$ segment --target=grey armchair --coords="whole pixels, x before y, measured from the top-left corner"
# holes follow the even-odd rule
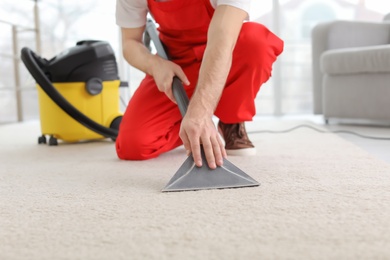
[[[331,118],[352,119],[361,119],[390,121],[390,14],[385,17],[384,22],[333,21],[319,24],[312,29],[312,56],[313,78],[314,114],[323,114],[326,122]]]

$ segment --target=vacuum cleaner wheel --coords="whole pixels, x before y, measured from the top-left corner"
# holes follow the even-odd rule
[[[38,138],[38,144],[46,144],[47,143],[46,136],[44,135],[40,136]]]

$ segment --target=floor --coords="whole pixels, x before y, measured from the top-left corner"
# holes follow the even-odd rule
[[[258,156],[232,157],[228,159],[261,183],[258,188],[234,189],[217,189],[192,192],[161,193],[162,190],[186,158],[182,147],[149,161],[121,161],[117,159],[112,141],[92,142],[54,147],[40,146],[36,143],[40,128],[38,121],[0,126],[0,259],[98,259],[211,259],[373,259],[390,259],[389,245],[390,241],[390,164],[374,157],[368,153],[333,134],[322,134],[306,128],[294,130],[286,134],[252,134],[251,139],[258,148]],[[271,117],[257,119],[248,125],[248,131],[282,131],[303,124],[325,129],[314,121],[318,118]]]
[[[368,122],[346,121],[347,120],[341,121],[332,120],[326,125],[322,116],[306,115],[290,115],[288,116],[282,116],[278,117],[270,116],[256,116],[253,121],[246,124],[247,130],[250,134],[266,132],[269,131],[282,132],[286,130],[290,130],[295,131],[294,128],[303,124],[317,125],[321,129],[325,129],[328,131],[335,131],[337,135],[369,152],[375,157],[380,159],[390,164],[390,123],[376,123]],[[280,120],[291,123],[291,127],[287,129],[274,129],[267,122],[271,122],[275,120]],[[349,133],[341,133],[338,131],[346,131]],[[379,137],[382,140],[375,139]]]
[[[352,131],[366,136],[373,137],[377,137],[385,139],[387,140],[380,140],[368,138],[363,138],[355,135],[342,133],[338,134],[338,135],[364,149],[376,157],[390,163],[390,127],[370,126],[372,127],[353,125],[330,125],[325,127],[330,130],[343,130]]]
[[[291,121],[291,128],[294,128],[300,121],[314,124],[329,131],[333,131],[342,138],[357,145],[371,154],[375,157],[387,162],[390,163],[390,123],[376,122],[351,121],[345,120],[344,121],[330,120],[328,124],[325,124],[322,116],[304,115],[300,115],[298,116],[285,116],[277,117],[277,120]],[[263,117],[259,116],[254,119],[254,123],[247,125],[248,132],[257,132],[259,127],[264,122],[275,119],[275,117]],[[263,131],[266,129],[266,125],[259,130]],[[278,131],[289,130],[287,129],[281,129]]]

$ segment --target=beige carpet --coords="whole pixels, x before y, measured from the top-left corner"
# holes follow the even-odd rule
[[[257,134],[251,136],[258,149],[258,155],[254,157],[229,157],[231,161],[261,183],[261,187],[174,193],[160,193],[162,189],[185,159],[183,148],[179,148],[156,159],[140,162],[119,161],[116,157],[113,143],[109,141],[79,144],[69,144],[52,147],[36,144],[39,128],[36,121],[24,124],[0,126],[0,259],[236,259],[390,259],[390,165],[374,158],[359,148],[332,134],[321,134],[308,129],[302,129],[286,134]],[[261,127],[275,130],[288,128],[296,123],[264,122]]]

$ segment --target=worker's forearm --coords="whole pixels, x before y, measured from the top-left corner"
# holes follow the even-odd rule
[[[199,109],[211,117],[217,105],[226,82],[226,79],[230,69],[232,60],[232,51],[235,43],[227,42],[222,34],[221,36],[214,35],[213,40],[209,41],[205,52],[203,62],[200,70],[198,82],[196,89],[191,101],[189,110],[193,109],[199,111]]]
[[[231,67],[233,51],[244,20],[247,14],[243,11],[230,6],[219,6],[215,12],[208,31],[208,40],[199,75],[198,82],[195,92],[191,100],[188,111],[190,114],[193,111],[199,111],[211,117],[215,110],[221,96],[224,87]]]
[[[128,40],[124,42],[123,43],[123,53],[124,57],[129,64],[134,67],[142,71],[147,74],[151,75],[151,72],[154,60],[159,57],[157,57],[157,56],[150,53],[150,52],[143,43],[136,40]]]

